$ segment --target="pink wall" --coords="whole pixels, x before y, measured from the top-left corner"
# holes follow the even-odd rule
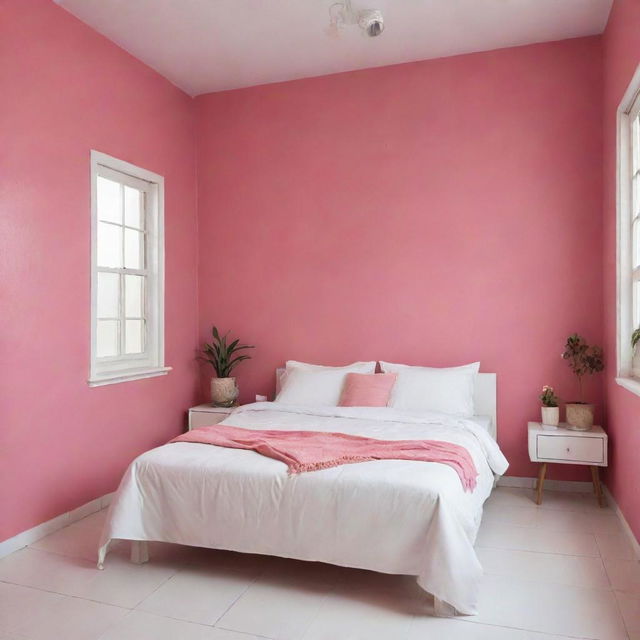
[[[47,0],[4,0],[0,5],[0,248],[0,541],[115,488],[124,468],[137,453],[166,440],[181,429],[184,410],[193,402],[197,369],[192,363],[197,334],[196,245],[196,173],[192,100],[150,69]],[[89,154],[92,147],[166,176],[166,363],[175,369],[167,377],[88,389],[90,311],[89,266],[90,262]]]
[[[565,400],[575,399],[575,385],[560,355],[566,336],[575,330],[600,343],[602,336],[601,289],[601,54],[599,38],[587,38],[329,76],[203,96],[196,100],[198,117],[200,338],[206,338],[212,322],[257,345],[254,360],[238,368],[244,401],[273,389],[273,369],[289,358],[332,364],[361,359],[382,359],[439,366],[481,360],[483,370],[499,373],[499,440],[511,463],[510,474],[533,476],[526,449],[526,422],[539,416],[537,395],[543,383],[555,384]],[[554,467],[554,477],[582,477],[571,467]],[[590,399],[602,404],[600,379],[590,385]]]
[[[604,82],[604,196],[603,204],[604,238],[604,321],[605,345],[610,355],[611,365],[606,373],[605,386],[607,401],[607,412],[606,421],[611,443],[611,465],[607,479],[607,483],[635,534],[640,540],[640,466],[637,461],[640,448],[640,398],[615,383],[616,310],[616,114],[618,106],[640,60],[640,3],[629,0],[616,0],[603,38]]]

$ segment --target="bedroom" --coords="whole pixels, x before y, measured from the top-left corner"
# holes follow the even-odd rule
[[[305,638],[640,638],[639,399],[633,372],[633,256],[623,250],[621,228],[632,245],[631,218],[623,225],[633,195],[622,149],[633,119],[640,58],[640,7],[631,0],[518,0],[316,3],[220,3],[135,0],[3,0],[0,4],[0,164],[0,277],[2,301],[0,418],[0,638]],[[236,369],[240,409],[224,422],[237,427],[307,428],[310,417],[279,412],[277,425],[263,405],[248,417],[257,395],[274,400],[277,370],[289,360],[333,367],[367,362],[352,374],[378,377],[388,363],[443,369],[480,362],[480,376],[495,374],[496,388],[484,393],[508,468],[490,492],[473,552],[484,572],[473,607],[438,618],[432,592],[390,566],[398,545],[388,538],[388,568],[365,561],[312,563],[306,553],[281,548],[264,555],[220,551],[222,544],[149,545],[149,562],[130,563],[128,542],[113,546],[98,571],[98,548],[112,497],[132,460],[185,432],[191,408],[210,403],[211,366],[196,359],[215,326],[254,347]],[[595,405],[595,429],[565,437],[597,437],[603,456],[593,464],[547,464],[531,453],[528,422],[540,422],[540,387],[551,384],[559,398],[562,421],[579,392],[575,375],[560,355],[574,332],[604,351],[604,370],[584,377],[584,400]],[[145,312],[106,321],[97,309],[98,279],[145,279]],[[124,273],[116,263],[105,268],[96,254],[97,230],[108,224],[141,241],[151,269]],[[110,176],[150,205],[148,227],[100,218],[97,186]],[[119,358],[98,356],[119,322],[142,335],[145,374],[123,372]],[[447,464],[393,459],[304,472],[296,481],[365,475],[386,465],[419,465],[459,481]],[[167,447],[232,454],[287,478],[285,465],[254,452],[182,442]],[[369,38],[352,16],[364,10],[381,10],[384,30]],[[314,430],[335,431],[325,404]],[[602,477],[603,508],[593,495],[592,478]],[[534,484],[543,467],[547,471],[538,506]],[[122,329],[115,348],[129,350]],[[133,545],[141,562],[145,546]]]

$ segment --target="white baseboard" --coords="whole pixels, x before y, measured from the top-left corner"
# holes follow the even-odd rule
[[[74,509],[58,516],[8,539],[0,542],[0,559],[60,529],[86,517],[108,506],[115,492],[112,492],[89,502]]]
[[[630,542],[635,554],[637,560],[640,561],[640,545],[620,508],[612,495],[606,486],[603,486],[603,490],[606,498],[620,520],[622,527]]]
[[[544,485],[544,490],[586,493],[591,493],[593,490],[592,482],[551,480],[545,480]],[[508,476],[501,476],[498,481],[498,486],[533,489],[537,481],[537,478]]]

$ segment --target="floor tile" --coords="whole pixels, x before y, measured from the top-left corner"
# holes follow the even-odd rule
[[[574,556],[499,549],[477,548],[477,554],[486,574],[495,575],[542,583],[552,583],[576,586],[609,589],[609,580],[601,559],[594,557]]]
[[[352,590],[344,586],[327,596],[317,616],[313,619],[302,637],[303,640],[347,639],[352,640],[404,640],[408,635],[416,615],[430,615],[433,611],[433,600],[427,596],[420,599],[407,597],[387,590],[378,590],[374,584],[367,588]]]
[[[571,555],[590,556],[598,557],[599,553],[594,535],[587,533],[575,533],[565,534],[561,532],[544,531],[526,527],[519,527],[506,525],[481,527],[476,542],[476,547],[482,547],[551,553]]]
[[[492,503],[485,506],[482,519],[482,526],[494,525],[498,524],[503,525],[526,526],[536,526],[539,509],[535,506],[522,506],[514,507],[502,506],[498,504]]]
[[[100,636],[99,640],[252,640],[257,637],[222,630],[218,630],[208,626],[177,620],[140,611],[132,611],[124,619]]]
[[[207,568],[189,567],[179,572],[144,600],[137,608],[140,610],[191,622],[210,625],[214,624],[247,589],[256,576],[240,571],[231,571],[220,568],[215,571]]]
[[[621,559],[631,560],[635,558],[634,553],[630,543],[626,535],[622,532],[615,534],[596,533],[595,536],[601,557],[605,559]]]
[[[141,565],[130,563],[127,559],[116,554],[108,556],[104,570],[98,570],[95,564],[83,559],[70,557],[34,549],[28,547],[0,560],[0,580],[83,598],[123,607],[133,608],[178,571],[175,566],[166,566],[159,561]]]
[[[311,621],[317,614],[332,584],[316,573],[318,568],[308,563],[289,563],[294,567],[293,571],[270,571],[253,583],[219,620],[216,625],[221,628],[264,636],[279,640],[296,640],[300,638]]]
[[[576,511],[567,511],[559,509],[547,508],[540,508],[537,512],[534,527],[552,535],[560,534],[589,533],[593,533],[593,524],[591,516],[588,512]]]
[[[614,590],[640,595],[640,563],[636,560],[627,560],[605,559],[604,563],[611,585]]]
[[[33,543],[30,547],[36,549],[57,553],[73,557],[81,557],[93,562],[97,562],[98,547],[106,512],[100,511],[53,533]],[[124,543],[115,541],[113,545]]]
[[[23,586],[0,582],[0,635],[12,633],[24,623],[26,617],[31,617],[35,612],[47,616],[66,596]]]
[[[420,617],[416,616],[413,621],[406,640],[509,640],[567,640],[566,636],[551,635],[516,629],[482,624],[475,622],[470,622],[459,619],[452,619],[424,616]]]
[[[591,526],[591,530],[593,533],[606,534],[624,534],[620,520],[616,514],[612,511],[606,511],[602,512],[598,511],[589,511],[585,513],[589,519]]]
[[[512,507],[537,507],[534,498],[534,492],[529,489],[523,489],[507,487],[499,487],[494,490],[489,498],[486,502],[486,507],[514,508]]]
[[[618,592],[616,592],[616,597],[628,632],[640,633],[640,596],[633,594]]]
[[[122,608],[72,597],[65,597],[44,615],[40,612],[32,612],[15,631],[20,635],[24,635],[30,640],[95,640],[110,627],[126,616],[129,611]]]
[[[566,585],[547,584],[543,586],[534,582],[495,576],[485,576],[480,592],[479,615],[470,618],[483,623],[529,630],[544,633],[602,640],[626,640],[626,631],[613,593],[609,590],[580,588]]]

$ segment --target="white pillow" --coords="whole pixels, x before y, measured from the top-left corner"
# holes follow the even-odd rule
[[[339,402],[346,375],[351,372],[358,373],[375,373],[376,362],[358,362],[342,367],[330,367],[287,360],[285,373],[281,378],[281,389],[276,398],[276,402],[304,406],[337,406]]]
[[[380,362],[383,371],[397,373],[398,377],[390,398],[389,406],[399,410],[414,411],[436,411],[449,414],[470,417],[474,415],[474,400],[475,380],[480,366],[479,362],[458,367],[444,368],[420,367]]]

